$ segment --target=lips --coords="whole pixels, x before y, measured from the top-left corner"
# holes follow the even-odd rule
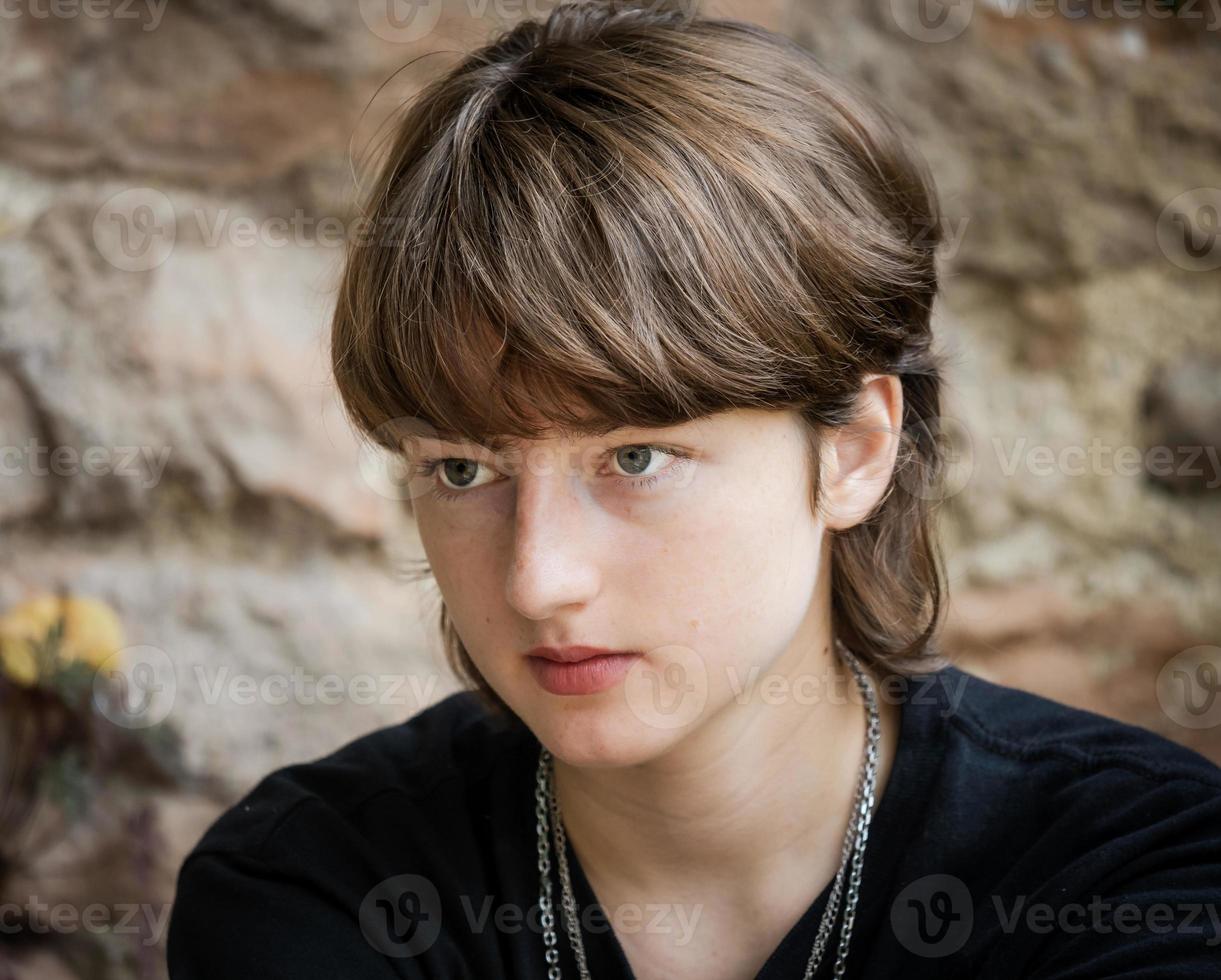
[[[561,647],[539,646],[528,651],[526,656],[540,658],[559,663],[577,663],[597,657],[619,655],[632,655],[637,651],[617,650],[587,646],[569,646]]]
[[[569,648],[550,651],[569,656],[581,656],[579,660],[560,661],[544,656],[529,655],[526,659],[534,679],[545,690],[554,695],[589,695],[608,690],[618,684],[643,654],[634,652],[599,652],[594,648]]]

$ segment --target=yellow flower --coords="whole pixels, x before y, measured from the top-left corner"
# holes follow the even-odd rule
[[[0,636],[0,669],[14,682],[25,687],[32,687],[38,679],[38,668],[36,660],[28,643]]]
[[[0,617],[0,667],[17,683],[27,686],[37,683],[39,666],[36,650],[38,644],[46,641],[60,617],[64,619],[64,630],[58,650],[60,665],[79,659],[95,669],[125,644],[121,622],[113,609],[103,601],[91,597],[40,595],[19,604]]]

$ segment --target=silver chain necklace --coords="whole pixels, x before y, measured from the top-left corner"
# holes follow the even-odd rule
[[[810,980],[821,963],[839,905],[844,879],[849,879],[834,975],[842,979],[858,901],[864,852],[874,804],[880,735],[880,718],[872,683],[854,655],[836,638],[835,645],[838,653],[852,670],[869,710],[866,748],[854,798],[853,811],[842,847],[841,860],[802,980]],[[577,959],[581,980],[591,980],[583,944],[566,852],[567,840],[554,788],[554,768],[552,754],[543,746],[540,750],[536,783],[536,826],[540,888],[539,909],[549,980],[561,980],[550,878],[551,860],[548,827],[552,828],[562,887],[563,917],[571,946]]]

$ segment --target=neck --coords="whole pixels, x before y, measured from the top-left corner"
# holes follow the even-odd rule
[[[770,671],[788,678],[790,697],[770,698],[767,685],[759,684],[750,696],[732,700],[662,755],[639,765],[616,768],[575,768],[555,759],[555,785],[564,825],[582,867],[598,895],[665,896],[678,888],[784,904],[783,892],[790,889],[797,904],[818,895],[837,872],[866,747],[868,714],[853,671],[833,653],[829,632],[818,642],[800,644],[808,653],[784,656]],[[882,726],[875,800],[882,797],[897,741],[899,708],[882,698],[875,673],[865,668],[873,683]]]

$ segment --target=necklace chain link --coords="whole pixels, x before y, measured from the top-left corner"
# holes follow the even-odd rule
[[[835,644],[839,654],[852,670],[868,709],[868,726],[865,752],[856,786],[852,812],[841,850],[841,862],[833,882],[802,980],[811,980],[822,961],[839,906],[846,877],[847,885],[839,942],[833,976],[838,980],[844,976],[847,954],[858,902],[864,855],[875,798],[880,736],[880,717],[872,684],[855,655],[837,637]],[[541,746],[537,771],[535,799],[537,845],[540,880],[540,918],[549,980],[562,980],[552,898],[549,828],[552,836],[561,883],[562,918],[576,959],[581,980],[591,980],[583,944],[567,856],[567,839],[554,787],[553,754]]]

